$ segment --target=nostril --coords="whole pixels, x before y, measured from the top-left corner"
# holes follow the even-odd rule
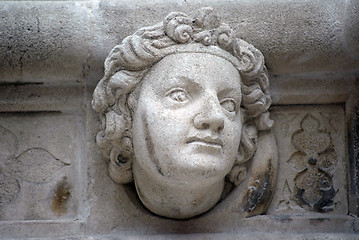
[[[195,116],[194,121],[194,126],[199,129],[208,129],[209,127],[209,125],[205,120],[203,116],[200,115],[202,114],[197,114],[199,115]]]
[[[211,129],[216,132],[223,130],[224,126],[224,120],[222,117],[206,114],[198,114],[194,119],[194,126],[199,129]]]
[[[209,128],[209,124],[207,123],[202,123],[202,128],[206,129]]]

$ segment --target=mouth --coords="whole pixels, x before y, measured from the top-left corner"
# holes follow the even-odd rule
[[[219,149],[223,148],[223,142],[219,139],[218,138],[206,137],[200,138],[202,137],[192,137],[186,142],[189,144],[193,143],[208,147]]]

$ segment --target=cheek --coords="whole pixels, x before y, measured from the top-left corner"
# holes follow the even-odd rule
[[[240,120],[236,121],[233,121],[235,122],[229,121],[227,122],[227,126],[225,126],[223,137],[224,142],[227,144],[228,148],[230,148],[230,151],[233,151],[233,154],[237,154],[237,153],[239,146],[241,137],[242,125]]]
[[[156,102],[146,103],[144,107],[142,112],[143,116],[146,120],[149,128],[152,134],[157,135],[155,136],[164,140],[161,140],[165,142],[167,141],[171,142],[175,141],[179,138],[186,134],[188,127],[190,123],[189,112],[179,110],[170,110],[165,107],[160,103]]]

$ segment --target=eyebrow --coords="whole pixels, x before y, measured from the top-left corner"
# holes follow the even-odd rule
[[[239,103],[237,104],[241,104],[242,98],[242,93],[241,91],[234,88],[227,88],[223,89],[218,92],[218,96],[222,97],[225,96],[229,96],[227,95],[232,94],[234,95],[233,98]]]
[[[223,88],[225,89],[221,89],[219,92],[219,94],[226,94],[234,92],[236,95],[241,96],[242,94],[242,93],[241,89],[231,88]]]
[[[175,78],[181,80],[181,82],[184,82],[186,86],[190,87],[191,88],[196,88],[203,89],[203,87],[197,82],[193,79],[189,77],[181,75],[177,75],[176,77],[175,75]]]

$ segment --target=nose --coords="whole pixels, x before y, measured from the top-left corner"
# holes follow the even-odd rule
[[[214,132],[220,132],[224,127],[224,114],[219,102],[215,100],[208,100],[204,105],[200,113],[195,116],[194,121],[194,126],[198,129],[210,129]]]

